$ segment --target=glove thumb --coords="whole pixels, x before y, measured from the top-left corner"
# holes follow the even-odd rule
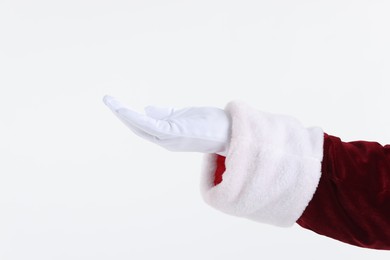
[[[171,107],[167,107],[153,106],[149,105],[151,106],[146,106],[144,109],[146,115],[155,119],[161,120],[167,118],[172,114],[174,113],[175,109],[176,108]]]

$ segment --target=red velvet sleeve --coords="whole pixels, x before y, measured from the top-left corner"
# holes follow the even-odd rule
[[[357,246],[368,248],[390,250],[390,145],[383,146],[376,142],[363,141],[343,142],[340,138],[324,133],[324,152],[322,164],[322,173],[318,187],[312,199],[302,215],[297,222],[300,226],[326,236]]]
[[[363,141],[343,142],[340,138],[324,133],[324,150],[321,168],[321,177],[314,196],[297,222],[301,226],[322,235],[353,245],[368,248],[390,250],[390,145],[383,146],[376,142]],[[218,155],[216,162],[216,167],[214,179],[214,184],[218,185],[222,181],[225,168],[225,157]]]

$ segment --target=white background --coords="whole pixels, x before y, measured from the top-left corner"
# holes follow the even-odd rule
[[[133,134],[105,107],[101,99],[105,93],[115,96],[135,110],[142,112],[144,106],[153,105],[182,107],[207,105],[223,108],[229,100],[240,99],[261,110],[292,115],[300,119],[305,126],[321,126],[325,132],[341,137],[344,141],[361,139],[390,143],[389,97],[390,93],[390,5],[388,1],[330,0],[278,0],[266,1],[244,0],[212,0],[182,1],[176,0],[36,1],[0,0],[0,259],[95,259],[317,259],[389,259],[390,252],[357,248],[316,234],[296,225],[292,228],[278,228],[223,214],[211,208],[202,201],[199,190],[199,178],[202,155],[197,153],[178,153],[170,152]]]

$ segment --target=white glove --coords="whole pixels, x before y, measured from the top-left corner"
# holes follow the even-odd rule
[[[141,114],[127,108],[114,98],[106,95],[102,100],[125,125],[131,129],[137,135],[161,146],[170,151],[178,151],[210,153],[214,153],[225,156],[228,149],[231,132],[231,119],[228,114],[223,109],[212,107],[193,107],[181,108],[148,106],[144,108],[146,115]]]

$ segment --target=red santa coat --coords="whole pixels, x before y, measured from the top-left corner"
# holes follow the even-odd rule
[[[228,103],[225,108],[232,120],[231,139],[226,157],[216,154],[205,154],[202,169],[202,194],[205,201],[215,208],[226,213],[281,227],[288,227],[296,223],[302,227],[337,240],[357,246],[376,249],[390,249],[390,145],[383,146],[377,142],[362,141],[344,142],[339,138],[328,134],[318,127],[305,127],[296,119],[290,116],[273,114],[256,110],[242,101],[235,100]]]

